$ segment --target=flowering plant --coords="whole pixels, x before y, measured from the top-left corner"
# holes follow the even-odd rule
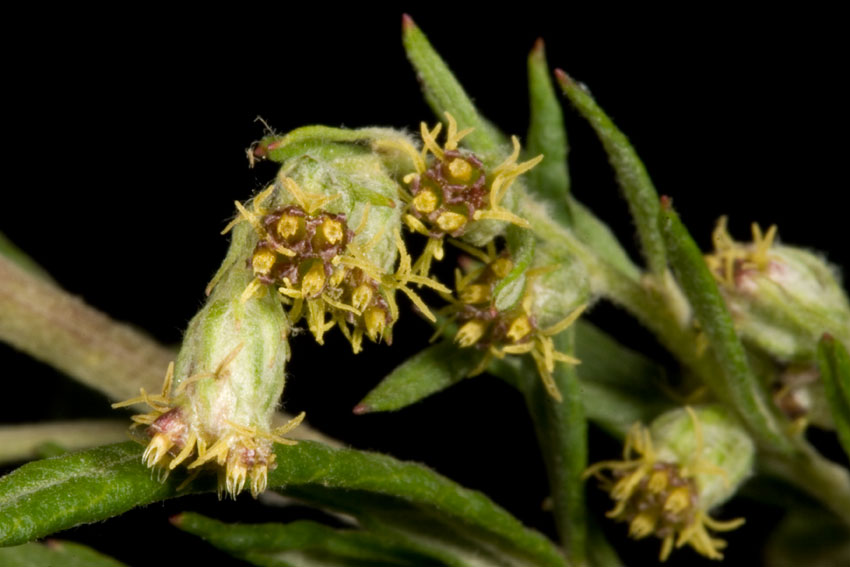
[[[177,349],[162,346],[135,330],[111,320],[60,289],[36,263],[5,239],[0,243],[0,338],[110,397],[123,420],[6,426],[0,459],[28,462],[0,479],[0,542],[3,561],[117,563],[90,548],[65,542],[42,545],[34,540],[155,502],[207,491],[249,503],[277,523],[232,524],[191,512],[175,515],[171,523],[247,563],[258,565],[640,565],[626,554],[622,537],[657,540],[639,552],[662,561],[691,561],[686,548],[710,560],[736,557],[735,532],[748,529],[734,503],[754,496],[790,509],[778,533],[790,541],[808,533],[799,520],[817,513],[825,537],[820,553],[839,562],[850,521],[850,475],[809,441],[805,433],[815,427],[850,453],[850,308],[834,268],[819,255],[779,242],[777,228],[752,228],[752,243],[734,240],[723,217],[713,235],[714,250],[702,252],[666,197],[659,195],[635,149],[586,88],[559,69],[550,73],[541,41],[527,58],[531,117],[524,144],[484,118],[417,25],[405,16],[402,41],[438,123],[423,119],[415,133],[387,128],[300,127],[284,134],[269,128],[248,150],[249,166],[269,175],[253,195],[236,201],[224,233],[230,245]],[[357,416],[403,410],[453,386],[450,397],[472,376],[491,376],[523,401],[535,430],[546,479],[546,521],[521,520],[489,498],[419,464],[350,448],[309,426],[314,408],[293,412],[289,400],[300,360],[317,380],[327,352],[394,351],[414,342],[403,325],[418,318],[433,336],[371,388],[353,371],[330,373],[360,390]],[[642,262],[636,263],[612,230],[581,201],[582,187],[570,181],[561,97],[587,121],[607,154],[635,225]],[[607,303],[616,305],[643,325],[669,354],[666,364],[626,347],[587,318]],[[283,523],[274,511],[294,501],[324,513]],[[587,428],[603,431],[621,450],[590,447]],[[597,485],[614,503],[600,506]],[[117,442],[131,423],[131,441]]]

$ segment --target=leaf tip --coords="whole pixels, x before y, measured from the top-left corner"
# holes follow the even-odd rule
[[[353,408],[352,412],[356,415],[361,415],[369,413],[373,411],[372,407],[364,403],[359,403]]]
[[[835,339],[834,338],[829,332],[822,334],[821,341],[828,344],[832,344],[833,343]]]
[[[169,522],[176,527],[180,528],[185,518],[185,514],[184,513],[180,513],[170,517]]]
[[[535,42],[533,46],[531,54],[536,57],[541,58],[545,56],[545,43],[542,37],[538,37]]]
[[[573,86],[575,84],[572,78],[563,70],[557,67],[554,71],[555,76],[558,82],[561,86],[565,88]]]
[[[402,16],[402,30],[404,34],[413,30],[417,27],[414,21],[410,15],[405,12]]]
[[[672,207],[672,198],[666,195],[662,195],[660,198],[660,202],[662,210],[667,211],[669,211]]]

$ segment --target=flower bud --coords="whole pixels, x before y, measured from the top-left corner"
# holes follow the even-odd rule
[[[225,266],[205,305],[189,324],[175,364],[170,366],[161,395],[151,397],[143,391],[140,398],[115,405],[120,406],[144,401],[152,408],[150,413],[134,417],[135,423],[146,425],[151,439],[143,458],[149,467],[160,465],[171,471],[183,462],[190,469],[215,467],[220,473],[220,489],[235,497],[248,483],[254,497],[266,488],[268,472],[275,467],[274,443],[295,444],[280,436],[300,423],[303,414],[279,430],[271,431],[271,420],[283,390],[285,381],[285,365],[289,357],[287,318],[279,300],[272,293],[257,293],[245,300],[242,294],[253,277],[254,268],[248,262],[240,261]],[[237,228],[234,235],[234,247],[251,238],[251,228],[244,225]]]
[[[663,540],[660,559],[665,561],[673,549],[688,544],[701,554],[712,559],[721,559],[725,541],[712,536],[710,532],[732,530],[744,523],[743,519],[717,521],[709,515],[710,510],[729,499],[752,473],[755,453],[754,443],[730,412],[721,406],[708,406],[699,408],[682,408],[669,411],[657,418],[648,428],[636,423],[627,435],[622,461],[606,461],[591,466],[585,474],[599,477],[617,505],[606,515],[616,520],[629,523],[629,535],[637,539],[653,535]]]
[[[726,217],[721,217],[713,235],[715,251],[706,257],[706,261],[720,284],[720,288],[742,338],[747,342],[782,362],[810,362],[814,360],[818,339],[827,331],[850,347],[850,306],[834,269],[819,256],[806,250],[774,243],[776,227],[771,227],[764,235],[756,223],[752,225],[753,242],[744,244],[733,241],[726,230]]]

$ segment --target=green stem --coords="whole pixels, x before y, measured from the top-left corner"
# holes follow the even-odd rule
[[[526,367],[518,379],[530,414],[533,420],[546,467],[553,505],[553,511],[559,538],[572,565],[582,566],[587,564],[587,512],[582,475],[587,466],[587,426],[584,411],[581,385],[573,366],[559,365],[554,374],[554,378],[563,398],[562,402],[555,401],[546,391],[535,371]],[[557,350],[568,353],[574,353],[574,329],[569,329],[555,338]]]
[[[40,448],[49,443],[55,443],[67,450],[83,449],[127,440],[127,425],[126,420],[83,420],[30,424],[0,425],[0,464],[38,458]]]

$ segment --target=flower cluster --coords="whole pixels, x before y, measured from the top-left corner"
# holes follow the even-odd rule
[[[689,545],[699,553],[711,559],[721,559],[725,541],[711,535],[711,531],[719,532],[732,530],[744,524],[743,518],[720,522],[709,515],[708,510],[727,499],[751,472],[753,448],[747,436],[734,426],[730,427],[722,415],[713,409],[698,412],[688,407],[665,414],[650,429],[635,423],[626,438],[622,461],[606,461],[591,465],[584,475],[595,475],[617,505],[605,515],[617,521],[629,523],[629,536],[639,539],[652,535],[662,540],[660,560],[665,561],[673,549]],[[707,435],[701,418],[710,420]]]
[[[443,241],[445,236],[460,237],[464,235],[472,222],[486,219],[504,221],[528,228],[528,222],[499,205],[517,177],[532,168],[543,159],[542,155],[518,164],[520,145],[516,137],[512,137],[513,151],[499,166],[489,168],[472,152],[459,146],[460,141],[474,129],[469,128],[459,131],[454,117],[449,112],[445,114],[448,126],[442,147],[435,141],[442,130],[442,122],[431,129],[423,122],[420,127],[423,146],[420,152],[408,143],[393,142],[398,149],[408,153],[416,170],[403,178],[409,188],[408,203],[404,220],[410,229],[430,238],[414,269],[416,273],[424,275],[429,272],[432,259],[440,260],[443,256]]]
[[[289,318],[293,324],[304,318],[316,340],[322,345],[325,332],[337,325],[350,342],[355,353],[360,352],[364,334],[374,341],[392,342],[391,327],[399,316],[394,294],[397,289],[406,294],[422,313],[433,320],[433,314],[408,284],[424,285],[445,293],[449,290],[432,279],[412,273],[410,257],[398,231],[388,236],[383,229],[367,242],[358,245],[356,238],[369,221],[369,209],[367,205],[357,228],[349,228],[345,214],[327,212],[324,207],[339,198],[339,194],[328,196],[306,192],[290,177],[279,175],[279,185],[288,193],[294,203],[271,211],[263,206],[278,186],[272,185],[255,197],[250,209],[236,202],[240,215],[234,222],[248,221],[257,233],[258,241],[250,261],[255,277],[243,293],[243,298],[248,298],[272,285],[279,291],[282,301],[290,305]],[[389,273],[369,258],[369,251],[384,237],[393,238],[401,264],[394,273]]]
[[[539,328],[533,309],[534,294],[532,285],[527,285],[526,293],[516,307],[503,311],[495,306],[494,293],[498,285],[514,268],[508,252],[496,253],[495,245],[491,242],[485,252],[458,242],[452,242],[482,263],[464,275],[457,271],[455,284],[458,297],[449,308],[460,327],[454,339],[460,347],[474,347],[485,352],[481,362],[470,374],[474,375],[484,372],[493,357],[502,358],[508,355],[531,354],[548,393],[559,402],[562,398],[552,375],[556,362],[578,364],[580,360],[556,350],[552,338],[566,329],[580,316],[586,306],[579,306],[556,324],[545,328]],[[527,274],[530,281],[546,268],[530,270]]]
[[[715,252],[706,256],[706,261],[713,274],[720,284],[728,288],[733,288],[739,285],[741,277],[753,271],[764,272],[768,268],[770,260],[769,253],[775,239],[778,228],[773,224],[765,234],[757,223],[752,223],[751,228],[753,239],[752,244],[739,244],[732,239],[727,230],[727,216],[721,216],[712,235]]]

